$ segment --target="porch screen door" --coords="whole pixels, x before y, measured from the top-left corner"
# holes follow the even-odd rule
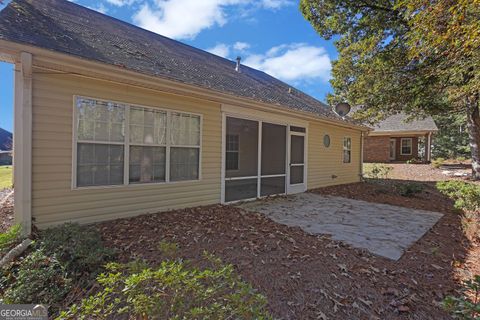
[[[289,179],[289,187],[288,193],[296,193],[306,191],[305,180],[305,134],[303,133],[290,132],[290,159],[289,172],[290,170]]]

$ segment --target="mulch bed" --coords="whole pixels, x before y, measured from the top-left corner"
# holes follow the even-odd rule
[[[97,225],[108,246],[119,249],[119,260],[125,262],[134,259],[143,259],[155,266],[165,258],[157,245],[162,241],[176,242],[179,246],[178,257],[199,261],[204,250],[214,254],[227,263],[233,264],[242,277],[267,297],[270,309],[275,317],[285,319],[451,319],[438,305],[446,295],[453,294],[458,285],[458,269],[471,267],[471,242],[463,236],[459,214],[452,212],[451,202],[429,187],[415,200],[388,193],[388,187],[363,183],[315,190],[319,193],[340,195],[357,199],[401,205],[419,209],[442,211],[444,215],[431,231],[410,248],[399,261],[395,262],[331,240],[328,236],[316,236],[307,234],[300,229],[278,224],[260,214],[248,212],[235,207],[218,205],[153,214],[107,222]]]
[[[442,168],[435,168],[429,164],[417,164],[395,163],[390,163],[386,164],[383,164],[393,168],[393,170],[388,174],[388,178],[395,179],[418,181],[431,181],[456,180],[460,180],[478,184],[480,182],[476,181],[472,181],[469,177],[459,177],[453,176],[453,172],[464,173],[470,173],[472,169],[469,169],[465,163],[460,165],[466,168],[454,170],[450,167],[451,168],[447,168],[453,164],[447,164]],[[451,175],[447,175],[442,172],[446,170],[450,171]]]

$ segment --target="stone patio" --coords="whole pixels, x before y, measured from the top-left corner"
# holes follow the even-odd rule
[[[366,249],[375,254],[397,261],[403,254],[405,250],[420,238],[442,217],[441,213],[420,210],[331,196],[325,196],[309,193],[300,194],[242,203],[238,205],[244,209],[262,213],[276,222],[291,226],[298,226],[306,232],[313,234],[330,234],[332,239],[342,241],[354,247]]]

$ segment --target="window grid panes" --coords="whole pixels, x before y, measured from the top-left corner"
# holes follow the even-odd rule
[[[343,141],[343,162],[346,163],[351,163],[351,138],[347,137],[345,137]]]
[[[239,135],[237,134],[227,134],[226,137],[226,170],[238,170],[239,168]]]
[[[166,131],[167,113],[163,111],[159,111],[136,107],[130,107],[130,116],[129,120],[130,132],[130,144],[143,144],[166,145]]]
[[[412,154],[412,139],[410,138],[405,138],[401,139],[401,154],[404,155],[408,155]]]
[[[166,182],[173,181],[198,180],[200,175],[200,137],[201,118],[197,115],[122,104],[86,98],[78,97],[76,101],[76,168],[76,186],[81,187]],[[171,172],[166,172],[169,167]],[[128,161],[124,160],[128,155]]]

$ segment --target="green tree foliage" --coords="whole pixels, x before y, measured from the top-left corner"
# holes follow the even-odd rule
[[[462,113],[455,113],[451,114],[444,114],[436,115],[433,117],[439,129],[438,133],[434,137],[434,147],[432,150],[432,154],[434,158],[444,158],[449,159],[461,157],[470,157],[469,137],[467,132],[466,123],[466,115]]]
[[[339,59],[333,63],[331,83],[335,92],[327,98],[331,104],[345,100],[352,104],[365,106],[358,117],[374,122],[401,110],[415,117],[421,117],[430,114],[461,113],[466,115],[469,131],[475,177],[480,179],[480,163],[478,146],[480,142],[479,86],[480,68],[479,42],[480,0],[301,0],[300,8],[304,16],[322,37],[329,39],[336,35],[340,35],[335,43],[339,53]]]

